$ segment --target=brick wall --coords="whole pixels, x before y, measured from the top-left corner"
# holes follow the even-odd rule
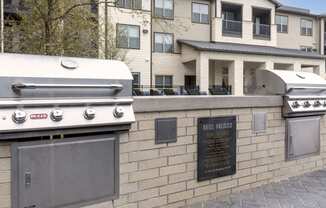
[[[255,108],[221,109],[165,112],[145,113],[136,113],[137,122],[133,124],[130,133],[121,135],[120,142],[120,199],[113,202],[113,208],[137,208],[160,207],[168,208],[181,207],[209,199],[215,198],[222,195],[255,187],[268,183],[285,179],[290,176],[297,175],[322,168],[326,161],[326,150],[325,146],[326,126],[323,118],[321,122],[321,155],[294,161],[285,162],[285,122],[281,116],[281,107],[273,108]],[[198,183],[196,179],[197,135],[197,117],[220,116],[237,115],[237,171],[236,175],[219,178]],[[166,117],[178,117],[178,139],[177,143],[155,145],[154,139],[154,119]],[[0,150],[0,208],[10,208],[10,157],[9,146],[1,143]],[[267,132],[258,134],[254,134],[251,129],[252,113],[256,112],[267,112]],[[112,201],[88,207],[97,208],[111,208]]]

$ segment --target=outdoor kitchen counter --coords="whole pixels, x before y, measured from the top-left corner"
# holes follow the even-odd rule
[[[197,110],[212,109],[239,108],[262,107],[281,107],[283,104],[283,98],[280,96],[153,96],[151,97],[147,96],[142,97],[134,97],[134,110],[139,113],[142,112],[170,111],[187,110]]]
[[[226,195],[277,181],[321,169],[326,168],[326,121],[325,116],[320,120],[321,139],[320,154],[305,158],[290,161],[286,161],[285,148],[286,122],[282,115],[283,98],[279,96],[159,96],[155,97],[134,97],[134,105],[136,120],[132,125],[130,132],[125,132],[120,135],[120,187],[119,200],[109,201],[92,206],[90,208],[99,208],[103,207],[114,208],[144,208],[148,207],[167,208],[176,208],[198,203]],[[215,119],[236,118],[236,173],[231,175],[199,182],[197,177],[199,172],[198,165],[199,161],[198,142],[198,132],[199,120],[208,117]],[[10,143],[0,143],[0,208],[11,208],[10,178],[11,160]],[[176,127],[176,134],[173,142],[156,143],[157,120],[168,121],[161,128],[174,124]],[[264,115],[265,122],[256,122],[260,124],[264,123],[265,130],[258,132],[254,130],[254,120],[256,113]],[[173,130],[161,129],[160,133],[169,133]],[[202,137],[201,142],[206,140]]]

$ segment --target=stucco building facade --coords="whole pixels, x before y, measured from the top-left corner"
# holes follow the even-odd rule
[[[134,86],[141,88],[157,87],[162,88],[191,87],[198,86],[201,92],[205,94],[212,94],[212,88],[228,88],[230,94],[237,95],[250,94],[251,83],[255,80],[254,71],[260,69],[277,69],[301,71],[311,71],[324,76],[325,70],[325,16],[313,14],[308,10],[280,5],[277,1],[271,0],[230,0],[226,1],[216,0],[198,0],[194,1],[184,0],[121,0],[114,6],[101,6],[99,11],[102,17],[106,12],[107,20],[116,30],[117,47],[126,53],[127,62],[135,77]],[[123,42],[122,46],[119,42]]]

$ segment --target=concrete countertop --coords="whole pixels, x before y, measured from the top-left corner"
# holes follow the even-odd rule
[[[135,112],[150,112],[167,111],[190,110],[218,109],[235,108],[261,107],[279,107],[283,105],[283,98],[280,96],[148,96],[144,97],[134,97],[134,108]]]

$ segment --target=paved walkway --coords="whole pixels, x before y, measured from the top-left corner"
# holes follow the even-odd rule
[[[196,205],[190,208],[326,208],[326,170],[321,170],[297,177],[293,177],[288,180],[277,183],[268,184],[258,188],[245,191],[237,194],[233,194],[213,201],[208,201],[206,204]]]

